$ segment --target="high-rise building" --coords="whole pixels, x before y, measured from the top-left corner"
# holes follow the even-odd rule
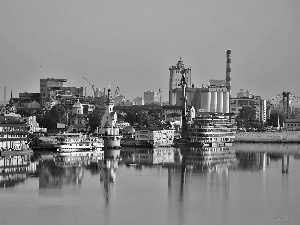
[[[46,99],[49,99],[49,97],[53,98],[55,100],[68,100],[76,98],[76,99],[79,98],[83,97],[83,87],[67,87],[66,85],[67,79],[62,78],[62,79],[51,78],[48,78],[44,79],[40,79],[40,88],[41,104],[42,108]]]
[[[123,95],[117,95],[119,96],[115,96],[114,99],[114,105],[117,106],[124,106],[126,101],[126,97]]]
[[[144,92],[144,103],[147,104],[159,103],[159,93],[154,91],[146,91],[148,92]]]
[[[259,96],[252,95],[249,91],[245,92],[244,93],[242,89],[237,94],[237,98],[231,98],[230,103],[230,112],[235,113],[233,114],[238,115],[241,109],[245,106],[251,107],[251,108],[255,109],[255,119],[258,121],[263,122],[265,123],[268,118],[267,107],[267,101],[263,99]]]
[[[62,78],[62,79],[51,78],[48,78],[44,79],[40,79],[40,90],[41,104],[42,106],[44,102],[50,95],[50,91],[51,91],[55,88],[59,89],[62,87],[66,87],[66,85],[67,79]]]
[[[96,89],[94,93],[94,97],[100,97],[104,95],[104,91],[100,91],[102,90],[100,88],[96,88]]]
[[[133,104],[136,105],[144,105],[144,99],[141,97],[137,97],[133,99]]]

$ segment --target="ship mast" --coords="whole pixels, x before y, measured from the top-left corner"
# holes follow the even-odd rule
[[[179,72],[183,75],[182,76],[179,86],[183,87],[182,88],[182,129],[181,133],[182,139],[187,140],[187,115],[186,111],[187,103],[186,94],[186,90],[187,84],[185,76],[186,72],[186,69],[183,69]]]

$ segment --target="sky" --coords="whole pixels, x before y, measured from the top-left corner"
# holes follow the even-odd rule
[[[12,89],[13,97],[18,97],[19,92],[39,92],[39,81],[43,78],[68,78],[67,86],[86,87],[88,95],[92,95],[92,88],[83,78],[101,89],[111,87],[113,92],[118,86],[121,93],[131,100],[149,90],[157,91],[161,88],[164,102],[168,100],[169,68],[177,63],[180,57],[186,67],[192,67],[192,82],[197,88],[207,84],[210,79],[225,79],[226,71],[226,49],[232,49],[232,96],[236,98],[236,94],[241,88],[267,100],[283,91],[288,91],[300,97],[300,0],[253,0],[249,1],[233,0],[92,0],[8,0],[0,0],[0,99],[4,99],[4,87],[7,87],[7,99]]]

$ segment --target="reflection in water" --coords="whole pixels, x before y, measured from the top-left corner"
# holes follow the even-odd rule
[[[237,162],[235,151],[231,149],[226,149],[226,151],[206,151],[200,148],[184,148],[178,149],[177,155],[181,155],[181,161],[172,165],[168,165],[168,204],[172,213],[168,214],[169,218],[173,217],[177,219],[176,224],[187,224],[187,215],[193,212],[193,216],[199,216],[202,214],[207,214],[211,213],[206,211],[216,200],[215,196],[223,196],[224,200],[219,198],[217,204],[228,201],[229,197],[229,169],[235,166]],[[194,210],[189,208],[189,203],[192,199],[197,205],[199,202],[206,207]],[[225,206],[223,212],[227,210]]]
[[[230,169],[257,171],[261,170],[264,171],[269,167],[271,162],[280,160],[282,165],[282,173],[288,173],[290,160],[291,155],[295,160],[300,158],[299,153],[291,154],[286,154],[285,150],[281,152],[277,149],[273,153],[270,149],[275,148],[268,145],[266,151],[260,148],[255,151],[237,149],[237,152],[231,149],[227,151],[205,151],[200,148],[177,148],[165,147],[150,149],[135,149],[128,151],[121,152],[123,160],[121,163],[129,164],[137,164],[141,166],[136,169],[141,169],[143,165],[151,166],[152,165],[161,165],[168,168],[168,185],[170,190],[172,182],[172,174],[179,173],[178,179],[180,186],[180,195],[182,196],[188,173],[196,174],[217,172],[222,175],[223,184],[227,178]],[[72,184],[77,185],[81,185],[84,174],[84,169],[89,169],[92,175],[100,174],[100,179],[108,193],[115,180],[115,172],[118,167],[118,163],[120,159],[110,159],[102,160],[99,155],[91,152],[82,153],[78,152],[76,153],[55,153],[51,159],[44,160],[40,161],[35,158],[28,155],[0,157],[0,187],[10,187],[24,181],[29,175],[34,176],[39,175],[39,188],[60,188],[64,185]],[[211,173],[211,181],[216,180]],[[253,149],[252,144],[249,148]]]
[[[118,164],[121,159],[120,158],[120,150],[116,149],[110,149],[104,151],[104,158],[103,160],[99,162],[100,172],[100,183],[103,183],[104,187],[104,192],[105,206],[104,215],[102,216],[102,220],[103,224],[110,224],[111,210],[110,202],[110,198],[114,191],[114,186],[116,179],[116,171],[118,168]]]
[[[158,148],[150,149],[145,148],[143,149],[135,149],[135,150],[132,155],[132,163],[140,164],[145,165],[153,165],[174,163],[174,149],[169,147],[156,147]]]
[[[257,152],[263,152],[275,154],[276,153],[283,154],[288,152],[290,154],[299,154],[300,152],[300,145],[298,144],[270,144],[250,143],[245,144],[241,143],[234,143],[234,148],[238,151]]]
[[[84,174],[84,168],[95,168],[94,165],[97,165],[99,160],[101,159],[101,155],[94,152],[71,152],[67,153],[53,153],[53,160],[46,160],[40,165],[39,186],[40,189],[49,188],[61,188],[62,186],[71,184],[74,185],[80,185],[82,181]],[[93,173],[98,170],[92,169]]]
[[[105,159],[105,160],[101,162],[101,163],[100,182],[104,184],[104,185],[106,204],[109,204],[109,199],[111,191],[115,182],[116,176],[116,171],[118,167],[118,161],[113,159]]]
[[[186,154],[186,161],[187,167],[191,168],[191,169],[195,167],[195,168],[203,170],[207,169],[210,172],[215,171],[220,172],[220,171],[228,169],[228,168],[232,163],[236,161],[236,158],[235,151],[228,147],[226,150],[218,151],[207,151],[200,149],[202,148],[197,148],[191,147],[193,148],[188,148]]]
[[[121,149],[121,159],[94,159],[89,156],[51,154],[51,157],[43,156],[39,159],[26,156],[10,157],[0,157],[0,194],[6,198],[1,198],[2,212],[7,207],[11,217],[15,211],[23,213],[24,203],[22,206],[15,204],[21,194],[25,202],[34,201],[28,210],[30,218],[38,218],[41,214],[39,222],[51,223],[53,218],[57,218],[60,224],[84,224],[85,219],[90,224],[95,224],[101,220],[105,224],[127,224],[134,224],[134,220],[141,224],[154,224],[150,217],[159,213],[162,218],[157,224],[196,224],[200,222],[206,224],[273,224],[274,220],[269,222],[269,218],[278,218],[280,214],[290,219],[291,224],[298,224],[297,210],[299,206],[298,189],[299,183],[300,153],[296,152],[280,151],[273,146],[264,150],[264,145],[257,145],[256,148],[242,149],[236,148],[226,152],[204,151],[198,148]],[[38,196],[25,194],[37,189],[37,179],[33,182],[22,182],[35,174],[40,175]],[[5,192],[3,187],[12,187],[18,183],[19,188],[13,188]],[[62,198],[45,199],[52,193]],[[69,198],[71,192],[76,190],[76,196]],[[41,224],[30,221],[25,219],[26,224]],[[116,182],[116,173],[119,178]],[[89,215],[84,217],[85,212]]]
[[[193,179],[193,175],[198,175],[203,178],[206,173],[205,179],[209,181],[210,185],[219,185],[220,182],[225,189],[225,193],[228,193],[229,184],[228,173],[230,167],[237,162],[235,151],[229,148],[224,151],[206,151],[200,148],[191,147],[189,148],[182,148],[181,153],[182,157],[181,164],[174,164],[168,168],[168,187],[170,192],[173,185],[178,186],[180,191],[179,194],[181,202],[183,200],[185,184],[190,182],[187,182],[187,178]],[[179,186],[177,183],[178,180],[180,182]]]
[[[238,167],[244,170],[249,170],[253,171],[258,170],[262,170],[264,171],[267,167],[269,165],[270,159],[269,155],[266,154],[268,153],[260,152],[237,152],[238,163]]]
[[[122,162],[128,165],[134,164],[143,165],[157,165],[172,164],[178,161],[178,152],[175,148],[169,147],[158,147],[156,148],[137,148],[132,150],[130,149],[126,149],[126,150],[122,152]],[[180,155],[180,150],[179,153]]]
[[[74,166],[76,165],[70,166],[62,166],[56,165],[54,161],[44,161],[40,168],[40,172],[39,187],[40,189],[49,188],[60,188],[65,185],[72,184],[76,185],[80,185],[82,180],[83,174],[83,169],[80,165]]]
[[[282,157],[282,173],[288,173],[289,165],[289,156],[288,154],[284,154]]]
[[[264,171],[268,168],[272,160],[275,161],[281,160],[282,162],[282,173],[288,173],[289,166],[289,162],[290,154],[283,153],[261,152],[257,152],[249,151],[251,152],[245,151],[238,151],[236,154],[238,161],[238,169],[257,171],[261,170]]]
[[[0,188],[12,187],[19,184],[20,183],[25,181],[30,175],[34,175],[34,174],[36,170],[36,165],[38,164],[30,162],[31,155],[17,155],[13,156],[1,156],[0,159]]]

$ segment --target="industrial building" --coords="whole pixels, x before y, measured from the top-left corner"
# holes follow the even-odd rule
[[[230,111],[229,105],[230,101],[231,91],[231,50],[226,50],[226,75],[225,80],[210,80],[209,85],[199,88],[195,87],[192,83],[191,76],[191,68],[185,69],[182,60],[178,61],[177,65],[170,68],[169,93],[169,105],[174,105],[181,106],[183,98],[182,94],[182,90],[178,86],[182,78],[181,72],[184,68],[185,72],[186,92],[186,98],[187,106],[193,106],[196,112],[212,112],[229,113]]]
[[[186,70],[186,74],[185,76],[186,78],[187,88],[191,88],[192,87],[191,78],[191,68],[186,69],[184,66],[183,62],[180,56],[180,60],[177,62],[176,66],[171,66],[169,69],[170,73],[169,80],[169,105],[177,105],[177,101],[176,101],[178,93],[179,92],[181,92],[181,88],[179,86],[181,79],[182,75],[181,74],[181,70],[184,69]]]

